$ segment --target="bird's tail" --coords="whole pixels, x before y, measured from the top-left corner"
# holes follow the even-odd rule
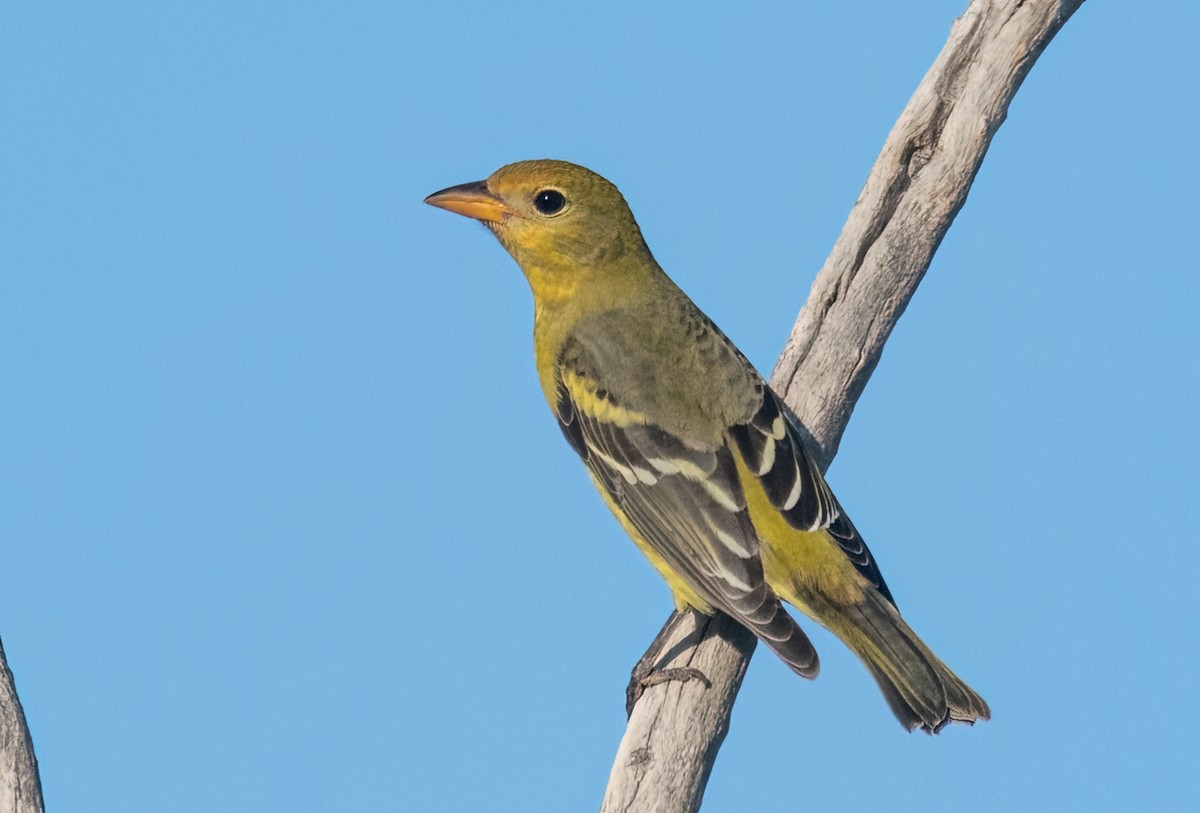
[[[896,608],[876,590],[866,589],[860,602],[841,604],[820,601],[821,606],[808,606],[813,617],[833,632],[862,659],[876,680],[895,715],[908,730],[920,728],[928,733],[935,733],[951,721],[972,723],[990,718],[990,710],[986,702],[950,670],[921,640],[902,618]]]

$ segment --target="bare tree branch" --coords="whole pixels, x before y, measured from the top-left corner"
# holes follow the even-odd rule
[[[832,251],[818,275],[772,375],[772,384],[803,421],[824,467],[832,460],[854,407],[880,357],[884,344],[922,279],[938,246],[963,204],[993,136],[1006,117],[1008,106],[1034,62],[1083,0],[975,0],[953,26],[950,37],[893,128]],[[655,645],[663,667],[697,666],[711,682],[711,689],[698,680],[650,685],[635,704],[614,762],[601,813],[693,813],[698,810],[713,762],[727,732],[732,708],[756,640],[730,619],[679,623],[674,614]]]
[[[44,807],[37,764],[33,749],[33,745],[16,691],[12,673],[8,667],[2,643],[0,641],[0,813],[43,813]]]

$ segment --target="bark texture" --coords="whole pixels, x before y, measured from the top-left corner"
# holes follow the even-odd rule
[[[804,423],[823,468],[832,460],[854,407],[880,357],[884,344],[922,279],[938,246],[962,206],[993,136],[1006,117],[1008,106],[1036,59],[1083,0],[975,0],[953,26],[950,37],[892,129],[832,251],[818,274],[770,380]],[[711,689],[698,680],[662,683],[648,687],[632,708],[601,807],[602,813],[693,813],[699,809],[713,762],[727,732],[733,704],[755,644],[753,636],[728,618],[677,624],[673,615],[664,637],[662,666],[696,666],[710,679]]]
[[[32,741],[16,691],[12,673],[8,667],[2,643],[0,643],[0,813],[43,813],[44,807],[36,758],[34,754]]]

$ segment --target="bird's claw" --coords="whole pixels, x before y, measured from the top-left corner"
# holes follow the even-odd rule
[[[705,688],[711,688],[712,683],[702,671],[694,667],[679,667],[656,669],[643,667],[639,664],[633,671],[630,682],[626,691],[626,704],[627,716],[631,715],[634,707],[646,689],[652,686],[671,681],[687,682],[693,680],[698,680],[704,684]]]

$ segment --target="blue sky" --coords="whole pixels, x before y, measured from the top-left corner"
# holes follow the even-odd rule
[[[653,8],[616,1],[588,11],[553,3],[6,3],[0,18],[0,630],[34,736],[48,803],[56,810],[589,810],[597,806],[622,729],[625,680],[670,608],[667,591],[607,514],[543,405],[532,369],[530,296],[515,266],[483,228],[421,204],[424,195],[523,158],[560,157],[593,167],[623,188],[660,263],[767,373],[890,127],[965,5],[954,3]],[[1183,809],[1195,799],[1197,623],[1200,346],[1200,172],[1195,156],[1200,10],[1186,3],[1086,3],[1037,63],[854,415],[829,478],[874,551],[907,619],[993,706],[992,722],[932,739],[901,731],[862,666],[828,633],[812,631],[825,668],[811,684],[762,651],[752,662],[704,809]]]

